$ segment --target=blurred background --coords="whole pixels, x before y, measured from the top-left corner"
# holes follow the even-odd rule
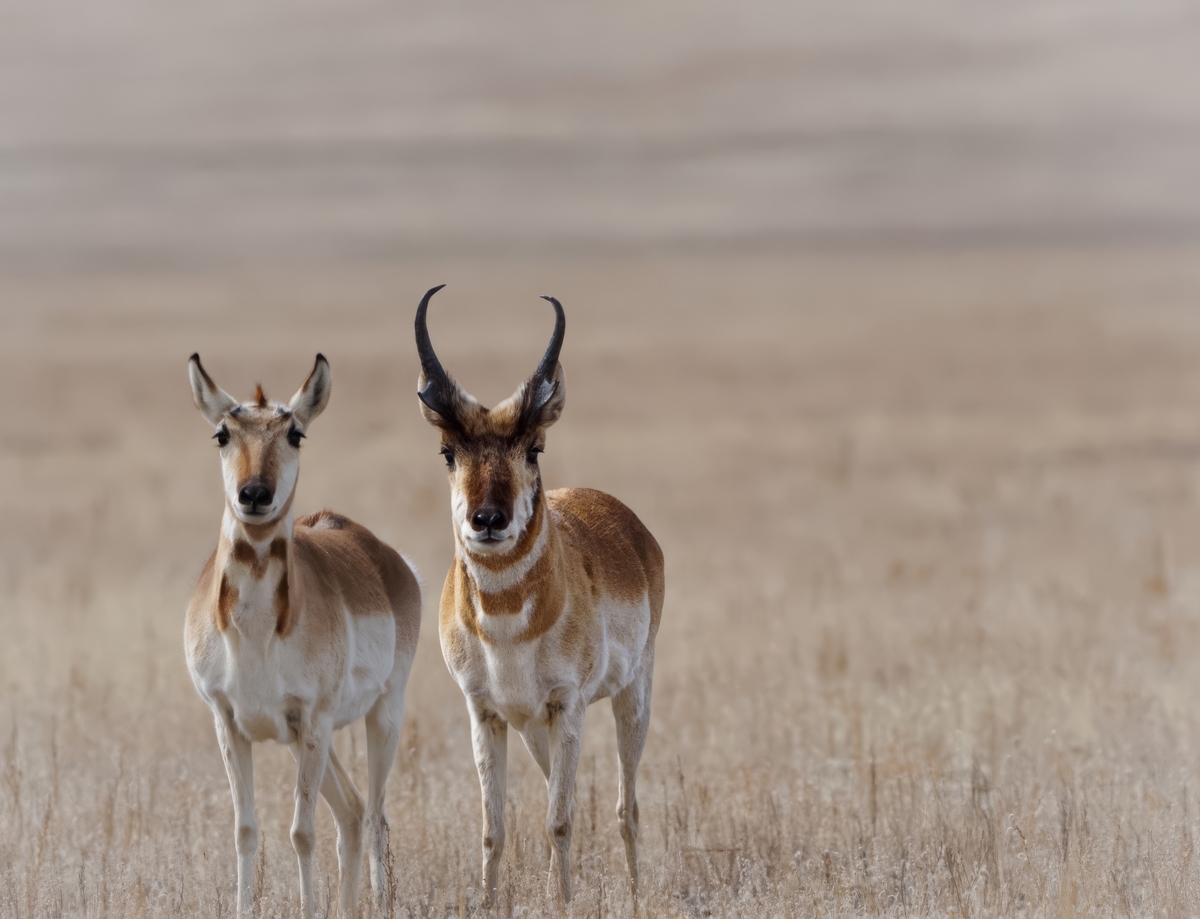
[[[230,802],[210,720],[187,680],[180,639],[184,605],[218,533],[219,466],[185,382],[193,350],[226,390],[288,398],[322,350],[334,368],[333,401],[305,444],[297,512],[330,506],[364,523],[411,558],[425,579],[426,615],[403,746],[389,791],[400,903],[414,915],[465,911],[477,901],[478,795],[461,698],[439,658],[435,600],[453,549],[437,436],[419,418],[411,317],[423,291],[444,282],[429,321],[442,362],[485,405],[500,401],[536,366],[553,325],[543,292],[566,305],[568,401],[542,464],[547,485],[599,486],[627,501],[663,543],[669,572],[642,807],[651,912],[693,916],[811,910],[879,914],[1188,914],[1200,897],[1194,857],[1200,730],[1200,6],[1185,0],[817,2],[395,3],[0,0],[0,553],[0,916],[200,915],[227,910],[235,882]],[[589,716],[576,840],[578,915],[629,914],[621,889],[611,722],[604,702]],[[287,835],[294,768],[285,750],[265,746],[257,752],[264,916],[289,914],[297,889]],[[512,746],[507,909],[544,914],[541,777]],[[336,873],[330,820],[321,810],[323,892]],[[339,741],[363,784],[362,729]]]
[[[214,271],[271,264],[377,262],[413,255],[738,249],[1172,242],[1194,239],[1198,220],[1194,181],[1200,142],[1196,99],[1197,13],[1185,0],[1066,2],[775,3],[514,3],[482,9],[470,4],[209,3],[9,3],[2,8],[0,267],[16,275],[179,269]]]

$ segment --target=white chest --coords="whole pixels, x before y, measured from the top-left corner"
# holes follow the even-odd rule
[[[198,692],[211,707],[231,711],[239,731],[252,741],[293,742],[297,725],[305,723],[316,705],[332,713],[335,729],[363,717],[383,692],[395,665],[395,623],[390,614],[356,618],[341,610],[341,627],[331,631],[317,648],[305,641],[303,628],[285,639],[275,635],[273,618],[264,629],[249,615],[250,609],[232,610],[230,626],[222,633],[214,632],[196,648],[189,650],[189,668]]]
[[[292,742],[294,729],[318,694],[320,677],[294,647],[283,641],[269,641],[261,647],[232,626],[209,642],[204,654],[189,662],[194,682],[201,695],[210,706],[230,711],[240,732],[252,741],[274,740],[281,743]]]
[[[548,675],[539,666],[538,641],[521,644],[506,644],[480,643],[481,664],[471,681],[474,695],[481,697],[488,707],[496,711],[520,731],[529,720],[536,722],[544,720],[550,685],[546,680]]]

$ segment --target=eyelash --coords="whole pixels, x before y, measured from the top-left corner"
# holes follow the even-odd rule
[[[289,444],[298,450],[300,447],[300,441],[306,437],[306,435],[293,426],[289,431],[287,437]]]
[[[229,433],[226,427],[222,427],[213,436],[217,441],[219,449],[225,447],[229,441]]]
[[[443,448],[439,453],[446,459],[447,467],[451,469],[455,468],[455,461],[453,452],[448,448]]]

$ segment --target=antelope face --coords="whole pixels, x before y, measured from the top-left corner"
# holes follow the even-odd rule
[[[189,376],[196,407],[216,431],[213,436],[219,448],[224,486],[228,505],[236,517],[244,523],[261,524],[273,522],[287,512],[299,473],[299,448],[308,426],[327,404],[331,387],[331,377],[328,361],[318,353],[314,367],[304,384],[286,405],[270,402],[258,386],[253,402],[240,404],[214,383],[202,366],[198,354],[193,354],[189,363]]]
[[[537,370],[506,400],[491,410],[480,405],[444,371],[433,350],[426,326],[426,313],[430,297],[441,287],[428,291],[419,306],[416,321],[417,343],[422,362],[418,394],[425,419],[441,431],[441,452],[446,460],[451,487],[452,516],[460,544],[475,554],[502,554],[515,548],[533,516],[542,490],[537,458],[544,448],[545,430],[559,418],[565,402],[565,379],[558,357],[565,329],[565,318],[559,301],[547,297],[556,310],[556,327],[549,347]]]

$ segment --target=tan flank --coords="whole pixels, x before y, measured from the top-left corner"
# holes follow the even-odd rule
[[[405,560],[361,526],[328,510],[294,521],[291,507],[298,475],[300,440],[329,399],[331,380],[328,364],[320,354],[306,382],[287,405],[271,404],[259,386],[251,403],[239,404],[214,383],[193,354],[188,369],[196,406],[217,431],[224,482],[225,506],[217,548],[205,566],[186,613],[185,646],[189,671],[200,695],[212,710],[234,800],[238,870],[237,917],[253,916],[253,859],[258,839],[254,809],[251,742],[272,740],[289,746],[298,763],[295,816],[290,836],[299,861],[302,914],[314,916],[312,865],[316,792],[325,796],[337,824],[340,883],[339,915],[356,916],[364,821],[368,837],[372,886],[385,915],[391,906],[385,895],[387,832],[384,802],[385,785],[398,745],[407,682],[418,639],[421,600],[417,579]],[[365,717],[369,764],[369,798],[365,803],[331,746],[332,732]]]
[[[562,307],[552,298],[557,324],[549,347],[536,372],[496,409],[485,409],[445,372],[433,351],[425,321],[432,289],[416,311],[416,335],[422,366],[418,393],[425,418],[438,429],[449,470],[456,553],[441,598],[439,629],[445,662],[466,697],[483,800],[483,881],[485,902],[495,902],[499,864],[505,843],[504,816],[507,726],[514,726],[547,779],[549,800],[546,829],[551,848],[549,892],[571,900],[569,853],[573,822],[575,776],[586,706],[609,696],[616,721],[620,770],[617,814],[636,908],[638,811],[634,783],[649,723],[654,647],[664,596],[663,555],[656,541],[634,513],[610,495],[588,488],[543,491],[537,456],[544,447],[546,429],[559,418],[565,401],[565,380],[558,356],[566,327]]]

